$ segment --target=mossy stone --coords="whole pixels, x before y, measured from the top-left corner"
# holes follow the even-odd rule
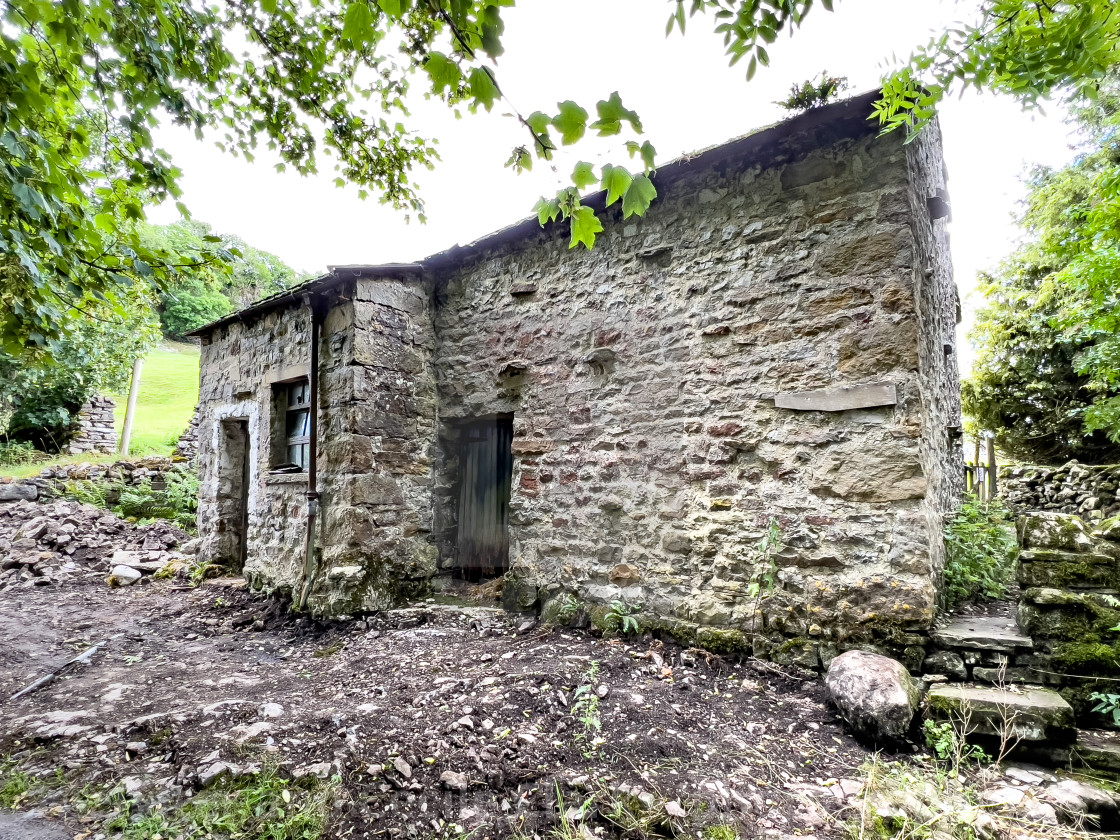
[[[1120,566],[1114,558],[1099,553],[1085,554],[1047,550],[1022,551],[1017,579],[1022,587],[1050,587],[1055,588],[1078,587],[1094,587],[1107,588],[1113,586],[1120,575]]]
[[[1051,657],[1051,665],[1054,670],[1064,673],[1094,676],[1106,676],[1120,674],[1120,644],[1111,645],[1098,642],[1071,642],[1054,645]]]
[[[706,626],[697,627],[695,636],[697,645],[718,654],[741,655],[748,655],[752,653],[752,646],[750,638],[740,630],[734,629],[719,629]]]

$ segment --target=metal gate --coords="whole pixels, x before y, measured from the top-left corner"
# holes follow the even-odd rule
[[[500,575],[508,569],[509,542],[508,525],[513,462],[512,449],[512,418],[495,418],[473,423],[462,428],[459,458],[460,490],[458,519],[457,564],[461,575],[470,581]]]

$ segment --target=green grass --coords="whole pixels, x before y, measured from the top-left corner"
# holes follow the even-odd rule
[[[170,454],[178,438],[187,426],[198,400],[200,355],[199,348],[193,345],[168,342],[150,354],[144,361],[130,448],[131,455],[156,454]],[[115,414],[118,436],[122,430],[128,391],[123,394],[110,395],[118,403]]]

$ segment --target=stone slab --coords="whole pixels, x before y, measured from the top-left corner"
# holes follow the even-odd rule
[[[38,489],[34,484],[14,483],[0,483],[0,502],[29,501],[35,501],[38,496]]]
[[[832,412],[897,405],[896,386],[892,383],[855,386],[839,389],[819,390],[779,394],[774,397],[776,407],[803,411],[821,411]]]
[[[1048,689],[1034,688],[1011,690],[942,684],[931,687],[928,696],[928,714],[936,719],[961,720],[967,717],[968,725],[978,734],[999,738],[1003,727],[1008,727],[1015,737],[1026,742],[1072,743],[1076,738],[1077,733],[1073,709],[1058,693]]]
[[[931,632],[932,639],[943,647],[1006,652],[1011,653],[1018,649],[1033,650],[1033,640],[1023,633],[1013,618],[985,616],[957,616],[949,625]]]

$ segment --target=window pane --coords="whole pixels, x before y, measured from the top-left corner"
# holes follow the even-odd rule
[[[305,381],[301,382],[295,383],[289,386],[289,399],[288,401],[289,407],[295,407],[309,405],[310,398],[309,389],[309,383]]]
[[[288,460],[304,469],[308,468],[309,448],[309,444],[296,444],[288,447]]]
[[[287,412],[286,435],[287,438],[306,437],[310,435],[310,411],[306,409]]]

